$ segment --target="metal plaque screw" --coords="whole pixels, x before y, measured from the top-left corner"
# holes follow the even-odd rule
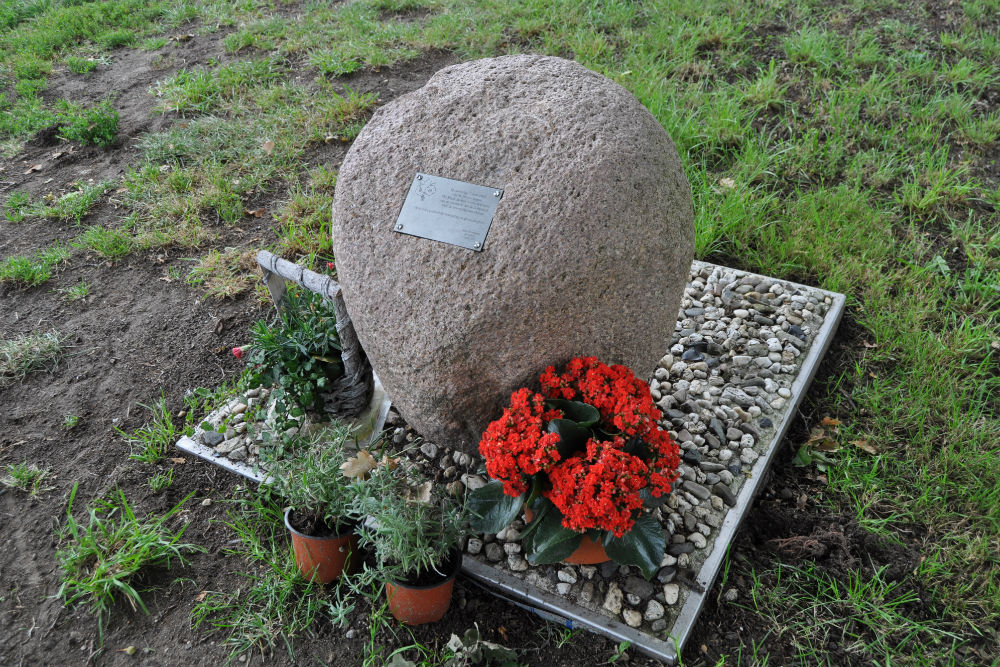
[[[403,229],[403,225],[401,224],[397,224],[395,228],[397,230],[401,230]]]
[[[479,249],[481,246],[481,244],[479,243],[475,243],[474,246],[475,249]]]
[[[416,177],[417,180],[422,180],[422,176],[421,174],[417,174]]]
[[[494,192],[494,196],[496,197],[500,197],[502,193],[498,190],[495,190]]]

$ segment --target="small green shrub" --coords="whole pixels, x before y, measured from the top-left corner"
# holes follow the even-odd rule
[[[61,103],[59,131],[63,138],[85,144],[94,144],[105,148],[115,142],[119,126],[119,113],[106,101],[92,107],[85,109],[68,102]]]
[[[276,415],[276,431],[280,433],[298,424],[297,420],[310,410],[322,409],[321,391],[343,373],[340,342],[336,328],[336,317],[333,305],[318,294],[305,290],[290,289],[286,295],[280,321],[271,327],[262,319],[253,326],[246,378],[250,387],[277,385],[273,393]]]

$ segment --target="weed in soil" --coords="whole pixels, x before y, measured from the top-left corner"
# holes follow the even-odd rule
[[[55,330],[43,333],[32,333],[8,339],[0,338],[0,387],[22,380],[30,372],[54,365],[63,349],[61,335]]]
[[[17,285],[30,287],[42,284],[51,278],[55,269],[69,258],[69,250],[63,245],[57,243],[49,247],[36,251],[30,255],[20,255],[8,256],[0,262],[0,284],[7,282]]]
[[[32,498],[45,493],[55,488],[45,485],[45,480],[51,473],[50,469],[43,469],[34,464],[23,462],[19,464],[9,464],[4,467],[5,472],[0,478],[0,484],[10,488],[15,488],[25,492]]]
[[[282,642],[291,650],[293,639],[307,632],[324,613],[326,603],[322,586],[304,579],[299,572],[290,546],[287,542],[282,509],[273,503],[263,501],[253,495],[235,500],[225,525],[236,534],[237,546],[227,547],[226,552],[245,560],[250,571],[241,574],[242,584],[231,591],[206,591],[191,612],[195,627],[213,628],[224,632],[223,644],[230,648],[230,659],[254,650],[268,654]]]
[[[166,399],[161,395],[160,399],[152,405],[138,404],[151,414],[151,420],[136,430],[129,434],[116,427],[116,431],[127,439],[132,448],[129,458],[142,463],[150,464],[158,462],[173,445],[184,431],[182,427],[175,426],[171,412],[167,406]]]
[[[148,613],[137,586],[140,572],[148,568],[160,566],[170,567],[173,561],[185,564],[185,554],[204,550],[197,545],[179,542],[186,528],[171,532],[165,525],[171,517],[178,513],[190,495],[160,517],[139,520],[122,490],[87,507],[87,523],[78,523],[71,513],[79,486],[75,484],[69,498],[66,511],[66,522],[59,534],[61,545],[55,556],[62,571],[57,596],[68,605],[87,604],[98,619],[99,636],[103,636],[104,621],[116,597],[122,594],[134,609],[139,608]]]

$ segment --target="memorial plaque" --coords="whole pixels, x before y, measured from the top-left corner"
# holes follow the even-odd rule
[[[397,232],[451,244],[475,251],[482,250],[498,204],[503,194],[503,189],[484,186],[426,174],[418,173],[414,178],[393,229]]]

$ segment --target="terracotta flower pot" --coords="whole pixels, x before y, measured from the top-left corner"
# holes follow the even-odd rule
[[[571,564],[585,565],[600,564],[611,560],[607,555],[602,544],[593,540],[589,536],[584,535],[580,544],[576,550],[562,561]],[[532,520],[533,513],[528,507],[524,507],[524,516],[526,524]]]
[[[455,577],[461,566],[462,559],[461,552],[457,550],[452,555],[449,570],[444,573],[446,577],[440,582],[428,585],[412,585],[402,582],[386,582],[385,586],[389,609],[396,619],[409,625],[417,625],[439,621],[444,616],[450,605]]]
[[[349,571],[353,561],[359,560],[351,557],[358,550],[358,537],[352,529],[346,533],[328,537],[319,537],[307,535],[298,531],[291,526],[289,519],[291,507],[284,514],[285,524],[291,535],[297,566],[304,578],[326,584],[340,577],[345,568]]]

